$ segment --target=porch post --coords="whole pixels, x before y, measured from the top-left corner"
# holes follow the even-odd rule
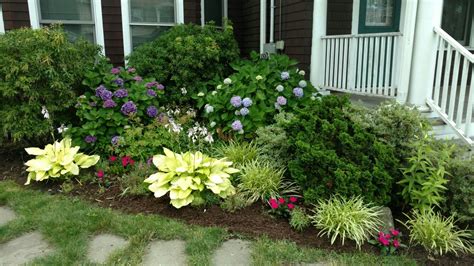
[[[310,71],[310,80],[313,86],[317,87],[323,85],[324,69],[324,57],[323,40],[320,38],[326,35],[327,13],[327,4],[328,0],[314,0],[313,13],[312,38],[311,58]]]
[[[435,26],[440,26],[441,22],[443,6],[443,0],[419,0],[418,3],[413,52],[413,56],[408,96],[407,102],[417,106],[421,109],[428,109],[425,103],[427,98],[431,96],[433,87],[434,71],[437,50],[436,41],[436,36],[433,30]],[[402,69],[401,71],[406,71]]]

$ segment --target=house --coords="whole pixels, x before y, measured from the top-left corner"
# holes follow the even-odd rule
[[[261,0],[7,0],[2,0],[0,6],[0,31],[30,26],[34,28],[61,21],[72,38],[82,36],[102,46],[105,54],[116,64],[123,64],[124,58],[137,46],[158,36],[171,26],[181,23],[203,24],[212,20],[221,26],[224,16],[234,22],[235,35],[243,55],[255,50],[265,53],[282,52],[300,61],[300,68],[305,69],[314,85],[326,90],[373,97],[389,98],[417,106],[431,116],[439,117],[446,124],[439,129],[448,135],[454,135],[473,147],[474,123],[473,119],[474,91],[471,85],[474,57],[470,51],[474,46],[474,1],[467,0]]]

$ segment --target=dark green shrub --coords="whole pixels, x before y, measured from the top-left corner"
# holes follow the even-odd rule
[[[81,83],[87,70],[93,66],[99,53],[99,47],[80,40],[74,43],[69,42],[65,33],[57,26],[35,30],[25,28],[17,30],[9,31],[4,35],[0,35],[0,116],[2,120],[1,126],[2,136],[11,136],[15,141],[24,138],[36,138],[46,135],[50,130],[50,124],[41,115],[42,106],[46,106],[54,125],[69,122],[72,116],[68,109],[73,106],[76,100],[76,91],[81,88]]]
[[[135,49],[129,57],[129,64],[134,66],[140,74],[146,77],[152,77],[168,86],[166,94],[168,102],[173,101],[179,103],[183,103],[191,100],[191,96],[197,94],[197,89],[205,85],[211,79],[224,77],[231,73],[229,63],[239,58],[239,53],[238,46],[233,34],[232,26],[228,25],[222,29],[217,28],[212,25],[201,26],[189,24],[190,25],[179,25],[172,28],[154,41],[145,44]]]
[[[323,198],[328,198],[332,195],[337,194],[347,197],[363,195],[365,201],[380,204],[387,204],[391,199],[391,192],[394,181],[392,177],[397,171],[397,161],[392,147],[378,140],[375,134],[350,119],[345,110],[351,108],[349,100],[344,97],[328,96],[319,101],[313,101],[306,107],[295,112],[296,117],[290,121],[286,127],[286,132],[290,145],[288,157],[289,163],[289,171],[292,177],[303,190],[305,200],[309,203],[314,203]]]
[[[453,159],[447,166],[447,170],[451,175],[450,180],[447,185],[447,201],[445,205],[445,209],[448,213],[453,214],[455,213],[460,222],[468,224],[472,227],[474,226],[474,159],[468,160]]]

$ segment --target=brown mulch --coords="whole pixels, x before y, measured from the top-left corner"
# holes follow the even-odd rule
[[[204,226],[216,226],[225,228],[231,233],[239,234],[251,237],[256,237],[265,235],[272,239],[279,240],[286,239],[294,242],[301,246],[311,247],[339,252],[358,252],[353,242],[349,241],[343,246],[338,242],[332,245],[327,237],[317,237],[318,232],[315,228],[310,228],[301,233],[294,231],[285,219],[276,219],[267,214],[262,204],[256,204],[233,213],[225,212],[218,206],[213,206],[203,209],[187,207],[178,210],[169,205],[169,200],[164,198],[158,199],[151,196],[122,196],[120,188],[114,185],[104,191],[100,192],[96,184],[77,186],[69,195],[76,196],[100,206],[119,210],[125,213],[135,214],[139,213],[150,214],[158,214],[163,216],[180,220],[188,224]],[[26,180],[26,173],[21,159],[24,155],[22,151],[13,149],[5,150],[0,149],[0,180],[14,180],[22,185]],[[418,263],[426,265],[474,265],[474,255],[462,255],[458,256],[448,255],[432,258],[420,247],[413,247],[408,250],[403,251],[403,254],[416,259]],[[58,184],[52,183],[35,183],[30,186],[31,189],[45,191],[52,194],[61,193]],[[378,249],[367,244],[362,246],[362,252],[377,254]],[[407,232],[404,232],[403,243],[408,243]]]

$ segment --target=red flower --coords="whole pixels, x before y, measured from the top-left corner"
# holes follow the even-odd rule
[[[382,245],[387,246],[389,245],[389,240],[382,236],[379,236],[378,240]]]
[[[393,242],[393,246],[396,248],[398,248],[400,245],[399,241],[396,239],[394,239]]]
[[[381,231],[380,230],[378,234],[379,236],[380,237],[384,237],[384,233]]]
[[[123,156],[125,157],[121,157],[123,158],[121,159],[123,167],[126,167],[127,165],[131,165],[133,166],[135,162],[130,156]]]
[[[104,176],[104,171],[102,170],[98,170],[98,173],[97,171],[96,176],[100,179],[102,179]]]
[[[285,203],[285,199],[283,198],[279,198],[278,201],[280,203]]]
[[[293,203],[297,202],[297,198],[295,197],[291,197],[290,196],[289,201]]]
[[[398,236],[400,232],[399,231],[392,228],[393,229],[390,229],[391,234],[394,236]]]
[[[273,209],[275,209],[279,207],[277,200],[272,198],[273,199],[270,199],[268,203],[269,203],[270,207]]]
[[[290,203],[286,206],[288,206],[288,209],[291,209],[289,210],[294,209],[295,205]]]
[[[132,167],[134,165],[135,161],[129,157],[129,163]]]
[[[114,162],[118,159],[117,158],[116,156],[110,156],[109,159],[109,161]]]
[[[385,238],[388,239],[390,239],[392,237],[388,232],[386,235],[385,233]]]

